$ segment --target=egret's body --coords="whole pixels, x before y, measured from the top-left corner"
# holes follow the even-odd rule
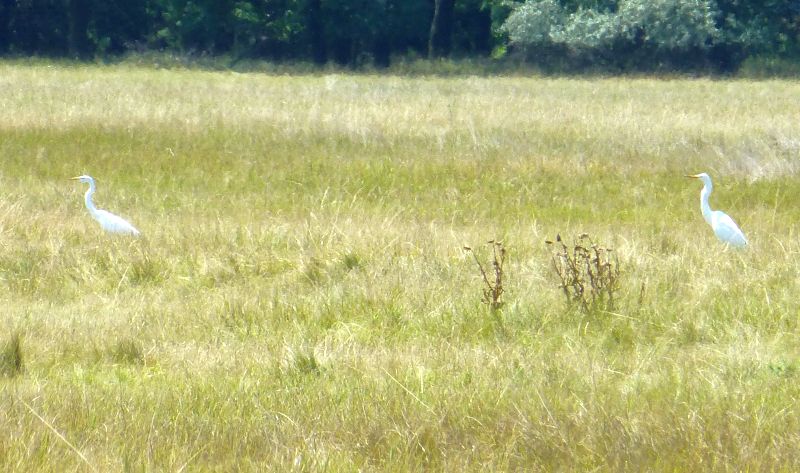
[[[713,188],[710,176],[705,173],[695,175],[688,176],[686,177],[701,179],[704,184],[701,194],[701,211],[704,219],[712,228],[716,236],[722,241],[736,247],[744,247],[749,243],[740,229],[730,216],[721,211],[711,210],[708,200]]]
[[[131,223],[120,217],[105,210],[97,209],[93,202],[92,197],[96,189],[95,183],[93,178],[87,175],[77,176],[71,179],[77,180],[83,183],[89,183],[89,188],[85,195],[85,205],[90,214],[100,225],[104,230],[110,233],[123,234],[138,236],[140,233]]]

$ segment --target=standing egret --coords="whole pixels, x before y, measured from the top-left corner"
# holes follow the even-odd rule
[[[708,202],[709,196],[713,189],[711,179],[709,175],[705,173],[685,176],[703,180],[704,186],[701,192],[701,211],[704,219],[712,228],[716,236],[724,242],[736,247],[744,247],[749,243],[740,229],[730,216],[721,211],[712,211]]]
[[[89,184],[89,188],[85,195],[85,204],[90,214],[100,225],[106,231],[112,233],[133,235],[137,237],[140,233],[132,224],[120,217],[102,209],[97,209],[92,201],[92,197],[96,189],[95,182],[91,176],[85,175],[71,178],[71,180],[77,180],[83,183]]]

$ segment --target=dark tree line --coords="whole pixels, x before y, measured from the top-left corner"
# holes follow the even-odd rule
[[[800,0],[349,0],[0,0],[0,55],[34,55],[85,59],[148,51],[166,51],[189,55],[226,55],[233,58],[304,61],[325,64],[388,66],[393,57],[474,57],[514,53],[536,63],[553,62],[553,57],[569,57],[577,64],[608,64],[631,69],[656,59],[689,65],[717,62],[720,69],[732,69],[748,55],[758,54],[800,58]]]
[[[321,64],[331,61],[344,65],[355,65],[368,61],[380,66],[388,65],[392,55],[414,55],[425,57],[487,55],[493,47],[492,12],[497,6],[486,0],[105,0],[0,0],[0,54],[53,56],[82,58],[144,50],[168,50],[182,53],[220,55],[277,60],[308,60]]]

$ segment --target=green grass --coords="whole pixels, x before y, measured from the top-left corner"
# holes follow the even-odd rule
[[[0,470],[31,471],[323,471],[784,470],[800,469],[796,400],[800,394],[800,287],[798,253],[800,114],[795,106],[800,84],[792,81],[514,78],[456,78],[326,75],[272,75],[114,67],[0,64],[0,325]],[[585,232],[617,250],[624,271],[616,309],[585,314],[565,304],[543,240]],[[496,318],[480,301],[482,282],[465,244],[475,247],[497,237],[508,249],[504,304]],[[699,184],[681,176],[706,171],[715,179],[712,207],[730,212],[752,242],[744,253],[724,249],[699,215]],[[126,217],[144,233],[141,240],[104,235],[82,207],[83,186],[67,179],[85,172],[98,180],[97,205]]]

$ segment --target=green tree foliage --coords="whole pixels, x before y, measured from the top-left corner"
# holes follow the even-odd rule
[[[800,39],[800,0],[717,0],[719,9],[723,17],[724,25],[728,35],[728,41],[739,45],[750,52],[758,52],[797,53]]]
[[[147,36],[150,31],[149,23],[155,25],[152,14],[158,6],[153,0],[124,2],[110,2],[102,0],[84,0],[89,3],[88,14],[88,25],[86,33],[75,30],[75,34],[84,34],[87,40],[88,50],[80,52],[82,55],[107,54],[119,54],[129,50],[143,47]]]
[[[795,53],[797,48],[800,2],[769,0],[750,2],[703,0],[620,0],[616,1],[530,0],[517,6],[502,26],[512,45],[533,59],[546,60],[554,49],[563,52],[579,64],[593,63],[610,64],[625,68],[651,68],[655,67],[688,68],[711,66],[725,69],[729,63],[738,61],[733,56],[744,51]],[[760,8],[753,7],[760,2]]]
[[[492,51],[493,46],[492,21],[493,2],[484,0],[466,0],[455,3],[454,14],[454,20],[453,43],[456,48],[454,52],[460,54],[476,53],[486,55]]]
[[[379,35],[382,35],[387,22],[386,15],[386,2],[371,0],[322,0],[321,10],[323,21],[324,38],[331,58],[337,63],[346,65],[353,64],[360,61],[374,50],[375,43]]]
[[[716,19],[719,15],[713,0],[624,0],[620,2],[617,18],[620,23],[620,32],[627,40],[634,40],[642,34],[642,42],[656,49],[668,51],[682,51],[708,48],[720,39],[720,32],[716,25]]]
[[[503,25],[503,30],[507,32],[512,44],[528,49],[540,48],[550,44],[558,42],[557,38],[560,31],[564,28],[567,18],[567,14],[557,0],[540,0],[525,3],[516,8]]]
[[[331,61],[345,66],[388,66],[392,57],[504,56],[509,48],[536,62],[624,68],[701,67],[734,68],[750,54],[767,54],[800,58],[800,0],[302,0],[0,0],[0,54],[88,58],[136,51],[165,50],[187,55],[228,55],[234,59],[309,60],[321,64]]]

